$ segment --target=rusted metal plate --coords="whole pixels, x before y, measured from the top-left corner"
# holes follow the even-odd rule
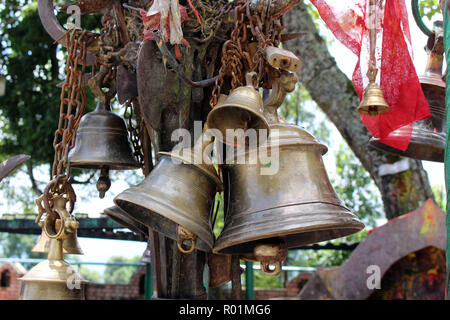
[[[410,254],[395,263],[385,274],[381,282],[381,290],[374,290],[369,299],[378,300],[443,300],[445,296],[445,281],[446,273],[445,251],[434,247],[429,247]]]
[[[26,161],[30,159],[30,156],[21,154],[22,155],[17,155],[10,158],[0,163],[0,181],[1,181],[9,174],[15,169]]]
[[[300,293],[300,297],[304,299],[313,299],[331,296],[335,299],[348,299],[353,300],[366,299],[375,291],[368,288],[367,283],[369,266],[378,266],[382,278],[390,268],[399,260],[411,254],[428,247],[433,247],[445,251],[446,243],[445,214],[430,198],[420,208],[410,213],[391,220],[384,225],[373,229],[366,238],[354,251],[347,261],[341,267],[330,269],[322,269],[317,271],[314,278],[308,282]],[[320,293],[316,291],[319,286],[325,290]],[[323,286],[317,283],[322,282]]]

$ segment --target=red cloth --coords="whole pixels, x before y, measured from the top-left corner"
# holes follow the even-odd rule
[[[361,119],[371,134],[383,143],[402,150],[406,150],[410,140],[413,122],[427,118],[431,115],[417,75],[412,60],[411,38],[409,29],[408,16],[404,0],[377,0],[377,39],[376,58],[377,66],[380,70],[378,82],[384,93],[385,99],[390,107],[390,112],[373,117],[366,115],[361,115]],[[370,50],[369,45],[369,30],[365,22],[368,21],[368,0],[311,0],[318,10],[320,15],[338,40],[358,56],[358,62],[354,71],[352,80],[356,91],[361,100],[363,91],[369,82],[366,75],[369,63]],[[410,134],[403,139],[392,139],[388,137],[392,131],[405,126],[410,129]]]

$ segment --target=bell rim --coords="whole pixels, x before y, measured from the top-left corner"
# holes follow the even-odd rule
[[[369,107],[374,105],[370,104],[363,104],[365,105],[360,104],[357,109],[357,111],[359,114],[366,115],[371,115],[369,111],[370,110]],[[387,105],[377,105],[377,107],[381,107],[376,110],[377,114],[375,115],[380,115],[386,113],[390,111],[390,107]]]
[[[173,223],[177,225],[181,225],[186,228],[192,232],[192,229],[195,229],[195,225],[191,224],[191,219],[186,214],[186,213],[177,208],[166,203],[161,202],[156,198],[152,196],[147,193],[143,195],[139,194],[141,197],[145,197],[147,201],[144,203],[151,203],[154,207],[151,209],[145,206],[136,203],[131,201],[136,201],[135,194],[131,189],[135,189],[135,187],[130,187],[132,188],[127,189],[118,195],[114,198],[114,204],[122,210],[127,212],[131,217],[134,213],[130,213],[122,208],[119,202],[121,201],[126,202],[132,205],[137,206],[148,211],[152,214],[157,215],[169,220]],[[197,237],[201,239],[205,244],[208,249],[206,250],[197,247],[196,249],[202,251],[206,252],[210,252],[214,245],[214,235],[211,228],[211,233],[209,237],[205,234],[201,235],[197,233],[195,233]],[[165,209],[176,213],[178,217],[184,218],[181,224],[175,221],[174,221],[172,216],[168,216],[161,213]],[[173,237],[164,232],[158,231],[170,238],[176,241]],[[158,229],[153,226],[152,229]]]
[[[261,234],[257,235],[251,235],[248,231],[244,230],[237,232],[231,232],[236,228],[243,228],[244,224],[235,225],[232,230],[229,226],[226,235],[223,231],[227,228],[226,222],[221,234],[216,241],[213,249],[213,253],[222,254],[230,254],[232,251],[223,251],[233,247],[245,244],[245,243],[257,241],[265,239],[290,236],[304,233],[308,233],[321,231],[340,230],[338,231],[350,230],[350,232],[343,235],[331,237],[318,241],[305,242],[300,244],[289,244],[287,248],[294,248],[303,245],[340,238],[346,236],[362,231],[366,226],[361,222],[356,215],[352,213],[349,209],[333,203],[325,203],[322,201],[317,203],[330,205],[342,208],[341,213],[329,213],[334,211],[330,209],[329,211],[322,214],[329,216],[326,220],[318,217],[316,212],[308,214],[314,219],[305,220],[308,222],[320,222],[327,221],[327,223],[315,224],[309,227],[301,226],[293,228],[287,232],[282,227],[284,226],[289,227],[293,223],[283,217],[284,221],[271,230],[267,232],[267,222],[260,222],[264,225],[260,228]],[[253,212],[255,213],[270,212],[271,215],[275,215],[284,209],[286,206],[267,209]],[[348,226],[341,226],[337,227],[337,224],[342,224],[345,219]],[[251,253],[248,251],[244,252],[233,252],[233,254],[240,254]],[[300,209],[292,215],[301,215]],[[242,233],[248,236],[239,238]],[[278,234],[283,231],[283,236]],[[306,203],[298,205],[300,206],[305,205]],[[304,232],[299,232],[301,230]]]
[[[429,72],[431,73],[426,73],[418,77],[421,85],[427,85],[437,87],[437,89],[443,89],[444,93],[445,92],[446,84],[442,79],[442,75],[439,76],[439,74]]]
[[[142,235],[147,236],[148,235],[145,231],[146,228],[148,232],[148,227],[144,225],[135,219],[131,217],[125,216],[125,220],[123,220],[123,217],[117,216],[115,212],[114,213],[114,209],[120,210],[120,215],[121,213],[126,211],[121,210],[120,208],[116,206],[112,206],[103,210],[104,214],[117,223],[129,229],[137,234],[144,234]],[[125,221],[129,219],[131,221],[133,221],[129,223]],[[135,226],[131,223],[135,222],[138,226]]]
[[[106,162],[103,160],[84,161],[70,160],[70,156],[69,159],[70,166],[73,168],[86,169],[100,169],[104,167],[109,167],[110,170],[135,170],[140,169],[140,166],[137,161],[134,163],[127,162],[122,163],[114,162]]]
[[[217,128],[215,121],[211,120],[214,114],[226,108],[239,108],[251,113],[254,116],[261,122],[262,126],[255,129],[267,129],[267,136],[259,137],[259,144],[264,143],[268,138],[270,134],[270,125],[267,120],[263,115],[262,111],[258,112],[253,109],[248,107],[244,105],[232,104],[234,105],[220,104],[222,105],[217,105],[209,112],[207,118],[207,122],[208,128],[213,129]],[[233,146],[233,143],[228,142],[223,139],[217,139],[222,143]],[[223,131],[221,135],[225,136]]]

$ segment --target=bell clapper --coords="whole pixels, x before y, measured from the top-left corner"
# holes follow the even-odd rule
[[[182,253],[187,254],[193,252],[196,247],[196,240],[197,236],[193,233],[180,225],[178,225],[177,229],[177,233],[178,237],[177,244],[178,248]],[[186,243],[186,242],[190,242],[190,247],[186,250],[183,245],[187,244]]]
[[[109,177],[109,167],[107,166],[102,166],[100,173],[100,176],[97,182],[97,190],[99,191],[99,195],[100,199],[103,199],[105,195],[106,191],[108,191],[111,185],[111,181]]]

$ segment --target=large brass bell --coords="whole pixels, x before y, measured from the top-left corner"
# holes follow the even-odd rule
[[[81,120],[78,128],[76,134],[75,144],[68,157],[71,166],[76,168],[93,169],[101,169],[101,175],[97,185],[101,199],[110,186],[108,174],[108,170],[119,170],[136,169],[140,167],[133,154],[128,139],[128,135],[126,125],[122,117],[112,112],[103,101],[99,101],[95,110],[84,115]]]
[[[41,262],[28,271],[23,277],[19,279],[22,283],[20,297],[21,300],[80,300],[85,298],[84,293],[85,286],[87,282],[81,276],[71,265],[64,260],[63,255],[63,241],[70,232],[66,232],[66,226],[73,226],[73,221],[62,220],[64,222],[58,225],[55,220],[47,219],[44,228],[46,234],[50,239],[47,260]],[[66,200],[62,198],[55,199],[55,211],[59,214],[68,216],[65,207]]]
[[[226,254],[240,254],[261,261],[263,273],[276,276],[281,270],[281,261],[286,258],[288,248],[291,248],[346,236],[362,230],[364,226],[339,199],[330,182],[321,157],[327,152],[327,147],[317,141],[314,137],[301,127],[279,122],[276,109],[284,99],[286,93],[292,90],[292,83],[297,81],[295,75],[284,73],[273,87],[271,97],[265,107],[265,115],[272,125],[267,145],[260,146],[257,150],[247,151],[245,164],[228,163],[222,167],[226,199],[225,224],[212,252]],[[278,150],[278,159],[265,162],[259,159],[254,165],[248,159],[258,159],[257,152],[273,153]],[[261,174],[265,168],[274,166],[274,174]],[[273,270],[270,265],[276,265]],[[292,77],[291,81],[285,77]]]
[[[112,207],[105,209],[104,212],[107,216],[116,222],[135,233],[144,237],[147,237],[148,232],[148,228],[144,225],[131,217],[125,212],[116,206],[112,206]]]
[[[20,298],[22,300],[80,300],[85,299],[84,294],[84,289],[86,282],[76,270],[68,263],[63,258],[62,240],[51,239],[49,248],[48,259],[40,263],[34,267],[25,275],[21,278],[22,284]]]
[[[252,84],[257,73],[251,72],[246,75],[247,85],[235,88],[228,96],[222,95],[218,103],[209,113],[207,119],[207,126],[212,129],[218,129],[221,133],[222,137],[218,136],[216,138],[220,141],[230,145],[236,145],[235,139],[227,139],[227,129],[233,130],[242,129],[244,132],[248,129],[254,129],[259,131],[259,129],[265,129],[265,134],[258,134],[258,144],[262,143],[267,139],[269,132],[269,126],[267,121],[264,117],[262,113],[263,102],[261,96]]]
[[[196,249],[209,252],[213,245],[214,239],[210,221],[211,211],[213,207],[216,191],[222,188],[221,182],[212,164],[194,162],[194,153],[190,149],[186,149],[181,152],[160,152],[160,159],[158,164],[144,180],[138,185],[130,188],[119,194],[114,200],[117,206],[138,221],[146,225],[151,229],[177,241],[179,249],[184,253],[189,253]]]
[[[422,160],[444,162],[444,158],[446,137],[445,83],[442,79],[443,55],[444,51],[443,44],[443,35],[442,22],[435,23],[435,45],[429,54],[425,73],[419,77],[422,88],[430,109],[431,117],[413,123],[412,133],[410,127],[402,127],[392,132],[389,136],[390,139],[403,141],[411,134],[410,142],[407,149],[403,151],[381,143],[380,139],[372,138],[370,141],[370,145],[380,150],[385,151],[402,156]]]
[[[369,82],[368,86],[364,90],[362,99],[358,108],[357,107],[357,112],[364,115],[376,116],[387,112],[391,109],[385,100],[383,92],[379,85],[375,81],[378,70],[374,68],[374,70],[369,71]]]

